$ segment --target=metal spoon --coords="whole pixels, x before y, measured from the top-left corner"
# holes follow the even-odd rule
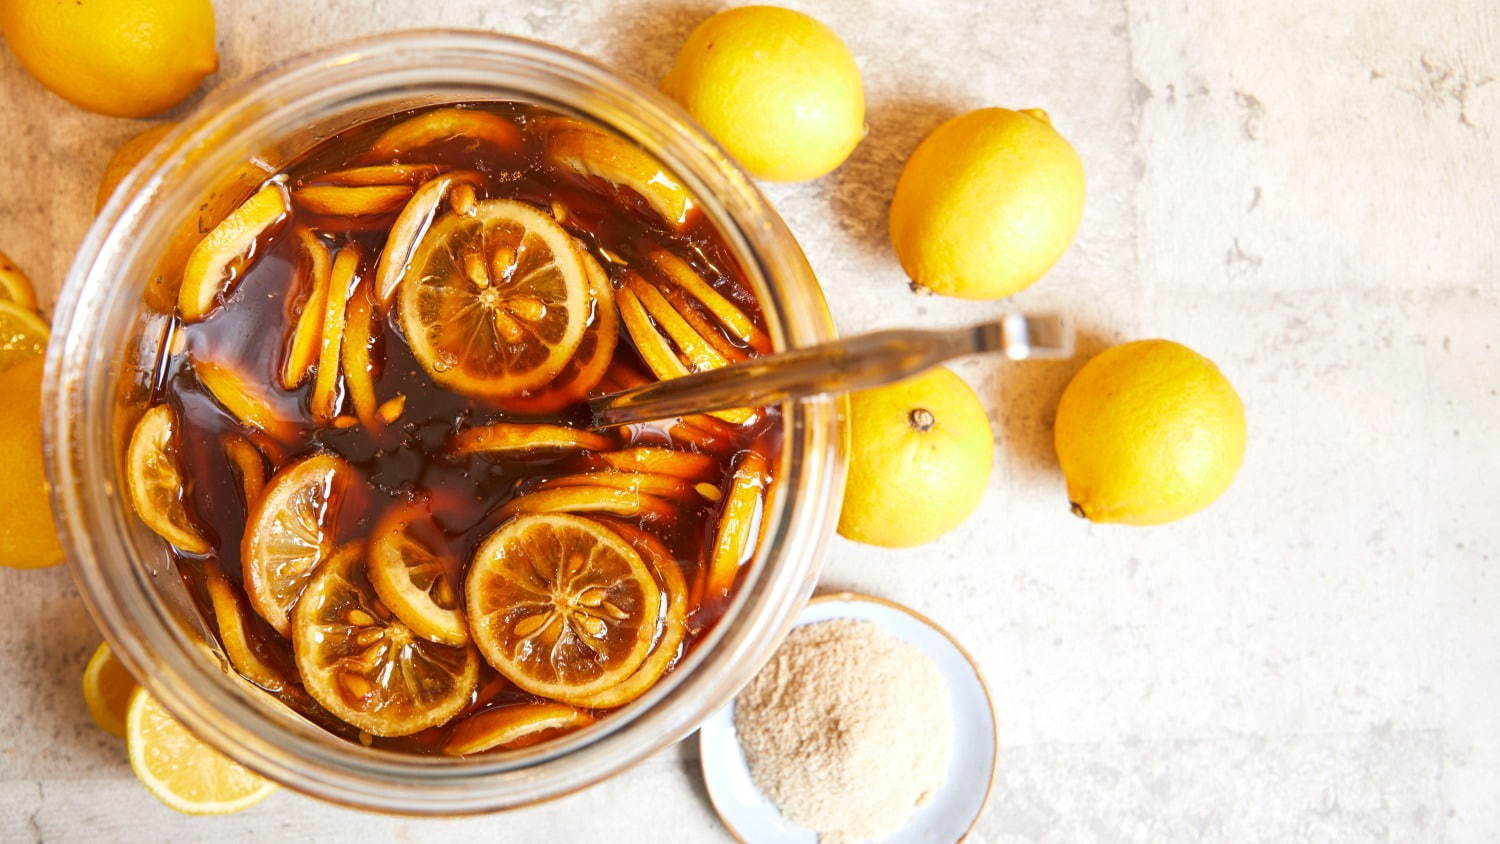
[[[1014,360],[1069,358],[1073,351],[1073,331],[1059,317],[1007,314],[998,320],[965,328],[941,330],[898,329],[880,331],[745,361],[730,366],[654,383],[588,401],[591,427],[610,427],[725,409],[779,403],[784,401],[853,391],[900,381],[953,358],[978,353],[999,352]]]

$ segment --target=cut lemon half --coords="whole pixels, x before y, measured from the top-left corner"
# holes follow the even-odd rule
[[[512,154],[524,150],[524,142],[519,128],[511,121],[490,112],[449,107],[431,110],[400,123],[387,130],[376,139],[364,157],[368,159],[384,161],[402,157],[414,151],[442,142],[461,141],[471,152],[483,145],[490,145]]]
[[[538,743],[566,731],[574,730],[592,723],[595,719],[588,713],[564,704],[551,702],[540,702],[511,705],[492,709],[470,716],[456,726],[442,752],[449,755],[467,755],[495,749],[516,749]]]
[[[581,176],[598,178],[615,186],[627,188],[636,193],[672,227],[681,230],[695,216],[696,206],[686,188],[648,153],[626,140],[600,128],[573,119],[555,118],[544,122],[547,159],[555,166]]]
[[[207,566],[205,582],[222,648],[232,667],[248,680],[269,691],[280,691],[287,686],[285,676],[258,653],[247,626],[250,622],[238,591],[227,579],[212,566]]]
[[[481,427],[466,429],[453,437],[448,448],[456,454],[517,455],[570,450],[601,450],[613,447],[616,440],[601,434],[558,425],[517,423],[497,423]]]
[[[0,298],[0,371],[8,369],[11,365],[43,355],[49,338],[48,326],[32,311],[15,301]]]
[[[274,182],[266,185],[233,211],[193,248],[183,269],[183,280],[179,291],[178,313],[186,322],[195,322],[204,319],[216,306],[219,300],[242,274],[255,255],[258,240],[289,215],[290,207],[286,190],[283,185]]]
[[[221,407],[245,427],[262,432],[283,445],[295,442],[299,432],[298,426],[290,419],[277,413],[263,389],[246,375],[231,366],[205,359],[192,360],[192,369],[199,382]]]
[[[456,578],[457,564],[418,535],[418,521],[430,518],[424,503],[419,501],[395,507],[384,516],[376,528],[369,553],[368,576],[377,594],[398,618],[417,635],[430,641],[456,646],[469,643],[469,630],[461,605],[461,585]]]
[[[677,512],[670,502],[657,496],[637,490],[588,485],[542,489],[519,496],[506,503],[498,512],[502,518],[520,514],[553,513],[602,513],[623,516],[641,517],[664,521],[674,519]]]
[[[466,585],[466,602],[473,638],[488,663],[524,691],[571,704],[619,685],[640,667],[653,646],[664,607],[661,592],[641,555],[611,530],[594,521],[570,514],[527,515],[510,521],[489,536],[475,552]]]
[[[305,293],[293,308],[299,308],[292,336],[281,371],[280,380],[282,388],[289,391],[295,389],[307,380],[319,356],[323,318],[329,290],[331,265],[329,250],[317,234],[307,227],[299,226],[295,231],[300,247],[297,276]]]
[[[610,278],[596,259],[580,249],[580,257],[587,273],[592,301],[592,318],[574,355],[551,383],[532,395],[514,397],[503,400],[504,407],[514,412],[531,413],[551,413],[586,397],[599,384],[610,367],[617,344],[619,319]]]
[[[176,418],[171,406],[163,404],[148,410],[137,423],[126,451],[126,467],[130,500],[137,514],[147,526],[169,543],[181,551],[192,554],[206,554],[211,550],[209,544],[194,525],[189,515],[185,498],[185,482],[179,463],[175,436]]]
[[[666,547],[652,535],[626,522],[611,519],[603,520],[605,525],[618,534],[646,559],[658,576],[661,586],[667,597],[667,604],[658,641],[640,667],[624,681],[610,688],[581,699],[577,702],[592,709],[608,709],[625,705],[651,688],[666,672],[678,658],[686,631],[688,588],[678,565]]]
[[[245,768],[195,737],[141,688],[134,692],[129,705],[127,720],[127,743],[132,770],[147,790],[169,807],[183,813],[199,815],[226,814],[252,807],[276,790],[276,785]]]
[[[491,200],[477,204],[470,214],[450,214],[434,224],[422,241],[399,288],[399,306],[402,328],[414,355],[435,383],[475,398],[504,398],[537,389],[555,378],[579,348],[589,317],[589,285],[586,270],[572,239],[551,217],[528,205],[510,200]]]
[[[4,253],[0,251],[0,301],[11,301],[25,309],[35,311],[37,302],[35,291],[29,279]]]
[[[278,471],[247,519],[241,556],[246,592],[254,609],[283,636],[291,635],[289,614],[316,565],[328,555],[332,545],[331,529],[347,484],[352,480],[355,471],[346,461],[329,454],[315,454]]]
[[[690,480],[702,480],[713,476],[717,465],[714,459],[709,456],[667,448],[650,446],[639,446],[634,448],[598,454],[598,458],[605,465],[611,468],[631,472],[654,472]]]
[[[103,642],[98,646],[88,662],[83,673],[82,686],[85,702],[93,719],[98,726],[115,736],[124,737],[126,733],[126,716],[131,695],[137,687],[134,678],[114,656],[107,642]]]
[[[728,595],[740,567],[753,549],[751,542],[762,517],[763,496],[770,479],[769,467],[764,457],[754,450],[742,453],[731,480],[716,530],[706,588],[708,598],[721,598]]]
[[[472,646],[456,647],[430,642],[416,635],[381,603],[367,576],[362,545],[354,544],[341,549],[317,569],[296,607],[293,619],[294,654],[306,689],[318,703],[340,719],[374,736],[406,736],[448,722],[466,706],[478,686],[479,657]]]

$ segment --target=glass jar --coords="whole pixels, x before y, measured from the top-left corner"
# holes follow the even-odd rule
[[[519,100],[585,116],[637,142],[679,176],[723,234],[758,294],[778,349],[830,340],[835,332],[820,290],[792,234],[742,170],[669,100],[578,55],[543,43],[475,31],[414,31],[367,38],[279,64],[215,94],[127,177],[90,229],[66,280],[57,312],[44,389],[45,438],[54,507],[78,589],[117,654],[152,695],[199,736],[243,764],[305,794],[356,807],[411,814],[457,814],[517,807],[569,793],[608,777],[687,735],[745,683],[779,641],[814,587],[825,545],[836,523],[843,482],[841,402],[809,400],[786,407],[781,464],[754,564],[724,618],[686,660],[646,695],[597,724],[549,743],[500,755],[459,758],[399,754],[344,741],[298,717],[230,671],[156,536],[136,520],[122,488],[122,443],[147,399],[141,368],[155,360],[173,309],[169,267],[254,184],[318,141],[363,120],[420,105],[467,100]]]

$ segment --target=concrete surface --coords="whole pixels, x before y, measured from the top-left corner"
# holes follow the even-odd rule
[[[1125,339],[1165,335],[1216,359],[1245,397],[1252,431],[1248,460],[1235,485],[1213,509],[1175,525],[1147,530],[1089,526],[1069,516],[1050,444],[1050,417],[1063,384],[1081,363],[961,366],[995,412],[997,465],[983,509],[958,531],[921,550],[893,553],[835,544],[825,583],[898,598],[946,624],[980,658],[997,698],[1003,748],[998,786],[974,841],[1476,841],[1500,838],[1500,585],[1492,555],[1500,541],[1494,475],[1500,470],[1497,251],[1500,216],[1500,23],[1493,0],[1268,2],[798,2],[844,36],[865,69],[871,133],[841,170],[813,184],[766,187],[813,259],[842,330],[966,321],[1013,307],[1067,310],[1083,326],[1085,353]],[[439,840],[481,834],[501,840],[708,841],[724,837],[701,793],[691,741],[602,786],[552,805],[480,820],[418,821],[357,814],[283,792],[239,817],[189,820],[162,808],[133,783],[119,743],[90,725],[76,679],[97,638],[64,571],[1,572],[0,838],[143,840]],[[885,209],[901,163],[923,134],[954,112],[994,104],[1045,107],[1087,162],[1090,200],[1079,240],[1046,280],[1007,303],[977,304],[912,296],[886,242]],[[718,4],[646,1],[220,3],[221,82],[296,51],[362,32],[417,25],[481,26],[558,42],[655,80],[691,27]],[[49,302],[90,217],[96,179],[111,150],[145,124],[84,114],[46,93],[0,53],[0,244],[39,280]]]

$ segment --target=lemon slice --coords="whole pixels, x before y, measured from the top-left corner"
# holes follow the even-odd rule
[[[504,398],[540,388],[557,376],[578,349],[589,319],[589,281],[571,236],[549,216],[528,205],[510,200],[491,200],[477,204],[470,214],[449,214],[430,227],[398,288],[401,325],[414,355],[435,383],[475,398]]]
[[[409,185],[360,185],[352,186],[315,184],[297,188],[292,194],[293,201],[301,207],[316,214],[335,217],[367,217],[394,213],[404,206],[414,193],[414,189]]]
[[[597,260],[580,249],[580,256],[588,276],[593,306],[593,316],[574,355],[553,381],[533,395],[503,399],[503,407],[514,412],[529,413],[551,413],[586,397],[601,381],[611,365],[619,334],[618,327],[619,319],[612,285],[608,276]]]
[[[34,311],[38,305],[34,289],[28,278],[4,253],[0,251],[0,301],[10,301],[25,309]]]
[[[616,440],[601,434],[558,425],[515,423],[497,423],[491,425],[463,430],[452,438],[449,447],[455,454],[517,455],[566,450],[601,450],[613,447]]]
[[[32,311],[12,300],[0,299],[0,372],[17,363],[43,355],[49,338],[48,326]]]
[[[537,485],[536,489],[549,489],[561,487],[591,486],[640,492],[681,501],[692,501],[695,495],[692,485],[680,478],[664,474],[644,472],[626,472],[610,470],[604,470],[561,476],[547,480]]]
[[[658,576],[667,598],[667,607],[663,617],[660,636],[651,652],[638,669],[622,682],[608,689],[580,699],[575,703],[594,709],[608,709],[625,705],[650,689],[666,672],[679,657],[686,632],[688,589],[679,567],[666,547],[652,535],[628,523],[616,520],[606,520],[605,524],[638,551],[649,563]]]
[[[264,689],[275,692],[283,690],[287,685],[284,673],[275,668],[258,653],[247,627],[250,622],[237,589],[215,567],[205,567],[205,584],[214,615],[215,625],[220,637],[220,643],[232,666],[244,677]]]
[[[374,286],[376,296],[383,306],[391,301],[420,243],[449,194],[459,182],[457,175],[451,174],[435,178],[421,185],[405,205],[391,227],[377,265]],[[466,208],[459,213],[467,213],[473,208]]]
[[[273,227],[287,218],[290,208],[285,186],[273,182],[263,187],[232,212],[192,249],[183,270],[183,281],[179,291],[178,313],[186,322],[195,322],[204,319],[215,307],[220,297],[228,291],[254,257],[257,241]]]
[[[700,480],[712,477],[717,467],[715,460],[705,455],[652,446],[639,446],[633,448],[599,454],[598,458],[605,466],[622,471],[659,473],[690,480]]]
[[[289,614],[315,566],[329,554],[332,541],[330,531],[346,488],[355,470],[343,460],[330,454],[315,454],[278,471],[247,519],[241,555],[246,591],[254,609],[283,636],[291,635]]]
[[[364,157],[371,160],[390,160],[438,143],[460,141],[472,152],[482,145],[490,145],[507,152],[516,153],[524,150],[524,142],[520,130],[513,122],[490,112],[450,107],[431,110],[411,118],[388,129],[377,138]]]
[[[722,598],[728,595],[740,567],[752,551],[751,540],[762,517],[763,494],[769,483],[770,471],[765,458],[755,451],[744,451],[733,474],[716,530],[706,589],[706,598]]]
[[[192,369],[199,382],[228,413],[245,427],[264,433],[282,444],[295,442],[299,432],[298,426],[291,420],[278,414],[263,389],[246,375],[233,367],[210,360],[192,360]]]
[[[107,642],[103,642],[98,646],[88,662],[83,673],[82,686],[85,702],[93,719],[98,726],[115,736],[124,737],[126,733],[126,717],[130,698],[136,687],[135,679],[114,656]]]
[[[251,807],[276,790],[276,785],[245,768],[195,737],[141,688],[134,692],[129,705],[127,721],[127,743],[132,770],[147,790],[168,806],[180,812],[197,815],[227,814]]]
[[[296,229],[300,250],[297,275],[306,291],[298,306],[300,307],[292,337],[282,368],[280,382],[283,389],[290,391],[295,389],[306,381],[318,359],[322,333],[322,324],[329,290],[331,261],[328,248],[311,228],[300,226]]]
[[[339,389],[339,378],[349,299],[358,280],[359,267],[363,256],[358,244],[348,243],[339,250],[332,267],[328,294],[325,301],[316,376],[309,404],[310,413],[319,421],[328,422],[338,415],[341,396]]]
[[[495,749],[516,749],[544,741],[559,734],[586,726],[595,720],[590,714],[560,703],[542,702],[511,705],[485,711],[469,717],[455,727],[442,752],[449,755],[467,755]]]
[[[613,687],[636,672],[652,648],[663,611],[662,594],[641,555],[615,533],[596,522],[573,515],[551,514],[517,517],[490,535],[475,552],[466,586],[466,606],[475,642],[489,664],[522,690],[571,704]]]
[[[653,264],[672,282],[680,287],[685,293],[704,307],[735,339],[762,354],[772,352],[772,345],[769,338],[746,313],[719,292],[684,260],[665,250],[656,250],[650,257]]]
[[[158,405],[145,413],[136,425],[126,452],[126,468],[130,499],[137,514],[147,526],[176,548],[189,554],[206,554],[212,549],[193,524],[188,514],[183,476],[178,462],[175,435],[176,417],[169,405]]]
[[[421,501],[394,508],[384,516],[376,529],[369,553],[368,576],[377,594],[398,618],[419,636],[430,641],[457,646],[469,643],[468,626],[461,606],[460,583],[454,578],[458,565],[415,536],[414,523],[428,515]]]
[[[384,421],[377,417],[378,404],[374,386],[374,365],[372,357],[372,346],[379,333],[376,322],[378,315],[369,296],[370,283],[362,281],[350,296],[346,307],[345,334],[341,349],[341,367],[346,388],[357,419],[368,431],[375,432],[384,427]]]
[[[327,173],[316,178],[315,182],[346,186],[376,186],[402,184],[411,185],[419,185],[436,177],[444,170],[441,166],[433,164],[388,164],[356,167]]]
[[[637,490],[588,485],[584,486],[569,486],[539,490],[522,495],[509,501],[497,513],[503,518],[519,514],[556,513],[603,513],[624,516],[641,517],[670,522],[678,513],[670,502],[657,496]]]
[[[682,230],[695,215],[696,206],[686,188],[649,154],[623,138],[597,127],[567,118],[554,118],[543,123],[548,161],[555,166],[585,177],[594,177],[635,192],[672,227]]]
[[[708,340],[688,323],[659,290],[632,271],[623,275],[623,283],[639,301],[645,312],[666,334],[681,352],[693,371],[700,372],[723,367],[728,362]]]
[[[643,282],[632,284],[628,274],[626,284],[617,291],[616,298],[622,321],[641,358],[659,379],[668,380],[685,376],[694,371],[685,364],[657,326],[637,290],[637,285],[649,294],[657,292]],[[694,368],[700,371],[721,367],[727,362],[689,326],[664,299],[660,299],[660,305],[673,320],[673,329],[682,334],[684,354],[692,359],[692,353],[697,355]],[[743,424],[755,416],[753,411],[741,408],[712,412],[714,416],[736,424]]]
[[[478,685],[479,657],[472,646],[454,647],[423,640],[381,604],[368,578],[361,544],[342,548],[316,570],[294,611],[293,640],[297,665],[308,693],[333,715],[374,736],[406,736],[448,722],[467,705]]]
[[[234,434],[228,434],[224,440],[224,450],[235,472],[239,477],[245,506],[247,511],[258,502],[266,482],[266,468],[264,459],[260,451],[245,438]]]

